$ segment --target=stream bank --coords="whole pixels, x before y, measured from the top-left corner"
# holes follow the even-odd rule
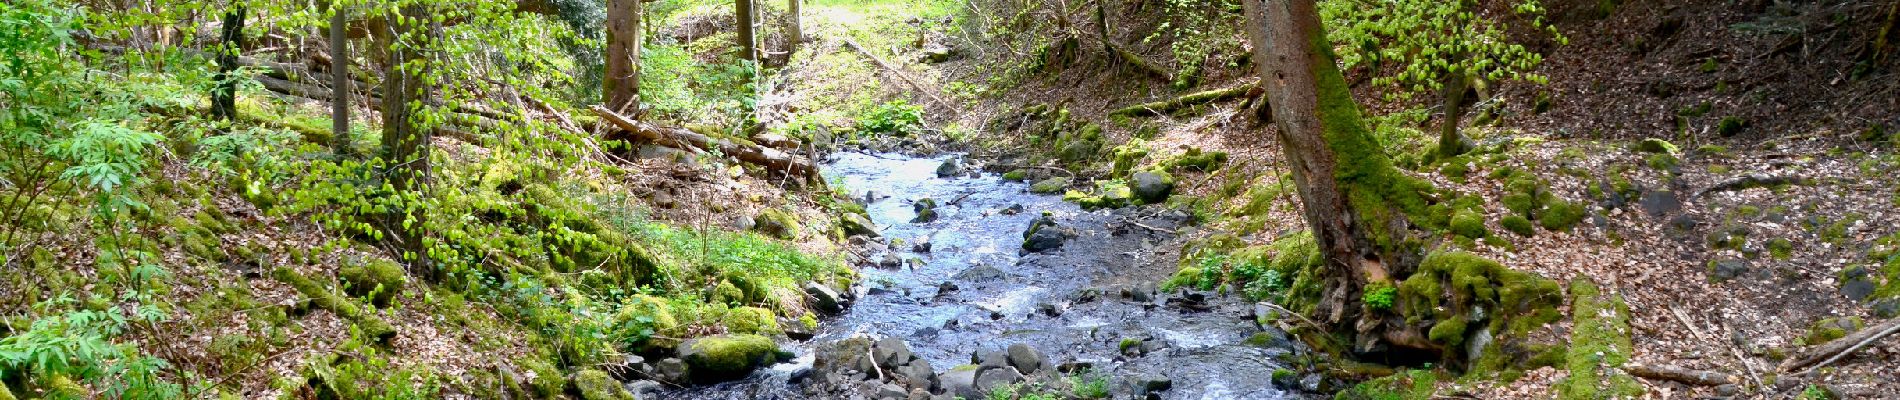
[[[1174,399],[1276,399],[1302,396],[1280,386],[1323,386],[1317,377],[1296,380],[1283,371],[1306,351],[1279,329],[1254,322],[1252,306],[1238,297],[1187,291],[1159,292],[1154,284],[1175,270],[1176,235],[1192,230],[1190,214],[1155,206],[1086,211],[1056,196],[1029,194],[1027,185],[969,169],[939,175],[939,166],[959,155],[924,158],[890,154],[835,153],[824,168],[827,177],[848,187],[880,229],[880,238],[856,237],[861,277],[849,308],[827,321],[811,340],[782,344],[797,356],[737,381],[663,391],[661,398],[716,399],[824,398],[978,398],[997,390]],[[1042,218],[1053,222],[1062,239],[1059,247],[1038,252],[1024,250],[1025,230]]]

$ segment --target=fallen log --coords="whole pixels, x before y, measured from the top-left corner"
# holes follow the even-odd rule
[[[1255,82],[1222,89],[1218,89],[1188,94],[1173,99],[1133,105],[1113,111],[1108,115],[1133,117],[1167,115],[1185,108],[1248,96],[1259,89],[1259,84]]]
[[[1679,367],[1662,365],[1652,365],[1637,363],[1630,363],[1623,366],[1623,370],[1633,376],[1649,379],[1665,380],[1700,386],[1718,386],[1728,384],[1741,384],[1742,380],[1735,375],[1711,371],[1693,370]]]
[[[1771,175],[1763,173],[1751,173],[1746,175],[1721,182],[1699,191],[1692,197],[1699,197],[1708,193],[1785,185],[1810,185],[1814,183],[1813,179],[1789,175]]]
[[[817,178],[819,173],[818,166],[808,159],[776,149],[760,146],[735,143],[727,140],[717,139],[682,128],[661,126],[632,120],[598,105],[589,108],[603,120],[616,126],[638,138],[664,146],[681,149],[693,149],[719,152],[744,162],[761,166],[773,171],[808,180]]]
[[[1862,348],[1866,347],[1879,340],[1900,331],[1900,317],[1867,328],[1846,336],[1806,350],[1791,357],[1779,365],[1779,369],[1784,372],[1791,372],[1804,367],[1800,372],[1804,374],[1811,371],[1831,364]]]

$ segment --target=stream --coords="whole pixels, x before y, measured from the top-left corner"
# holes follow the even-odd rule
[[[1025,183],[1007,182],[992,174],[967,173],[953,178],[938,178],[937,166],[956,155],[922,158],[891,154],[836,153],[825,167],[826,177],[842,182],[862,201],[871,193],[865,208],[882,233],[884,243],[900,242],[888,249],[906,264],[895,268],[863,265],[856,301],[843,313],[825,320],[817,336],[806,342],[782,343],[799,357],[731,383],[668,390],[660,399],[778,399],[842,397],[806,391],[817,345],[857,335],[901,338],[914,354],[941,372],[972,362],[972,353],[1022,343],[1041,351],[1053,365],[1089,366],[1094,373],[1108,378],[1116,398],[1128,398],[1130,377],[1166,377],[1172,388],[1155,393],[1166,399],[1272,399],[1305,397],[1276,387],[1270,378],[1274,370],[1285,367],[1295,347],[1276,329],[1263,329],[1252,322],[1250,304],[1234,296],[1155,293],[1154,284],[1175,270],[1171,231],[1186,229],[1187,214],[1154,206],[1085,211],[1057,196],[1030,194]],[[1024,230],[1045,212],[1078,234],[1058,249],[1025,254],[1021,251]],[[915,199],[934,198],[938,220],[913,224]],[[1123,339],[1145,339],[1146,354],[1124,355]],[[1271,334],[1273,346],[1247,346],[1241,342],[1263,330]],[[927,252],[912,248],[920,239],[931,243]],[[868,264],[875,264],[883,254],[872,254]]]

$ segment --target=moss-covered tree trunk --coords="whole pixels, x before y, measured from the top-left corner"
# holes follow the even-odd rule
[[[639,112],[639,62],[642,45],[642,0],[609,0],[607,11],[607,57],[603,91],[605,107],[622,114],[637,116]]]
[[[1369,287],[1387,288],[1417,265],[1418,245],[1407,236],[1411,225],[1406,216],[1425,207],[1423,194],[1429,186],[1396,170],[1369,132],[1335,62],[1312,0],[1245,0],[1246,31],[1253,44],[1253,55],[1277,128],[1277,140],[1288,163],[1307,219],[1325,263],[1327,283],[1312,312],[1335,328],[1356,330],[1355,350],[1365,352],[1381,348],[1382,343],[1404,348],[1433,349],[1418,330],[1392,326],[1386,313],[1367,312],[1362,297]]]
[[[235,100],[237,80],[234,75],[238,62],[239,55],[242,51],[244,38],[243,32],[247,11],[245,5],[237,4],[224,15],[220,38],[221,43],[218,55],[219,70],[217,74],[218,86],[214,91],[211,101],[213,117],[218,120],[231,121],[236,118]]]
[[[333,113],[332,142],[333,151],[340,156],[353,158],[356,154],[351,133],[350,112],[354,81],[349,73],[348,33],[348,8],[339,0],[333,0],[331,4],[333,14],[330,22],[329,33],[329,47],[331,54],[331,76],[335,94],[332,98]]]
[[[381,142],[387,172],[383,178],[398,192],[424,191],[430,180],[431,166],[429,153],[433,130],[424,111],[433,101],[433,92],[428,83],[431,62],[427,58],[428,44],[439,36],[439,25],[434,22],[425,5],[413,3],[400,7],[400,14],[389,17],[386,51],[390,52],[386,60],[387,69],[382,87],[384,132]],[[386,221],[387,229],[392,232],[404,259],[433,281],[433,269],[424,267],[423,221],[421,212],[400,212],[390,218],[399,220]]]
[[[1465,113],[1464,101],[1468,86],[1469,79],[1465,73],[1447,73],[1443,87],[1443,108],[1444,112],[1437,152],[1437,156],[1442,159],[1461,155],[1468,150],[1467,141],[1459,130],[1460,123]]]
[[[787,23],[785,29],[785,33],[787,40],[787,46],[786,50],[788,54],[795,53],[797,49],[804,39],[802,28],[801,10],[802,6],[802,0],[787,0]]]

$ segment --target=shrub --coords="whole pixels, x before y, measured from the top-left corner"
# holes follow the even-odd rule
[[[1362,300],[1369,309],[1377,311],[1391,309],[1394,303],[1397,289],[1388,282],[1375,282],[1366,286],[1362,296]]]
[[[909,135],[922,126],[922,107],[909,104],[905,101],[900,99],[881,104],[866,114],[860,117],[858,121],[860,131],[876,134],[891,134],[901,136]]]
[[[1518,235],[1527,237],[1534,235],[1534,227],[1531,221],[1523,216],[1519,215],[1509,215],[1501,218],[1500,223],[1506,230]]]

